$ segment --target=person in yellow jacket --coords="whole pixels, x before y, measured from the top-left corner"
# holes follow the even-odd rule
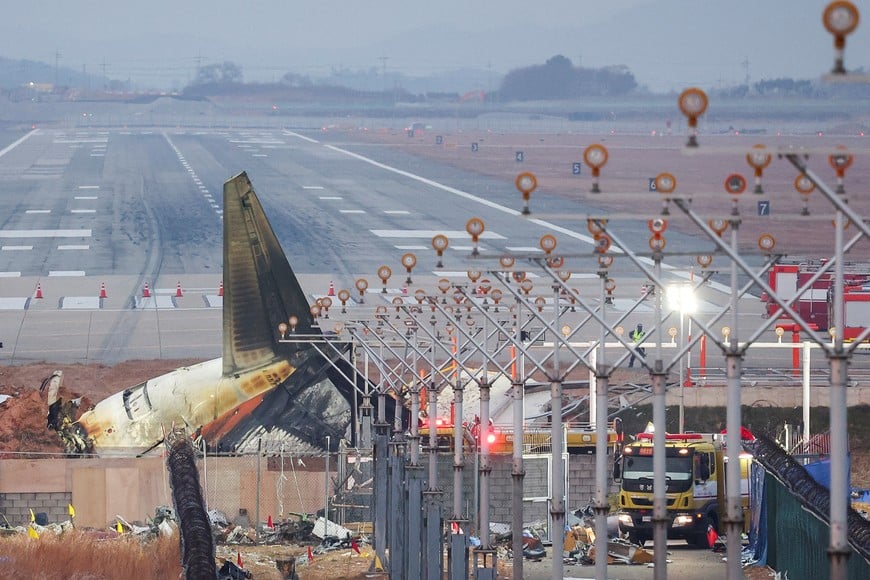
[[[640,346],[645,338],[645,332],[641,323],[638,323],[636,329],[632,331],[630,337],[635,346],[634,349],[640,356],[645,358],[646,355],[645,348]],[[632,352],[628,367],[632,369],[635,361],[635,354]]]

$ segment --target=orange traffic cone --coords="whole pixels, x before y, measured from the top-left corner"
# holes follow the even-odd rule
[[[182,288],[180,282],[178,282],[177,285],[176,292],[175,296],[181,298],[179,297],[183,297],[183,296]]]
[[[35,299],[42,299],[43,295],[40,283],[37,283],[35,294]]]
[[[224,285],[222,280],[219,285],[218,292],[218,296],[221,296],[221,298],[224,294]]]
[[[143,297],[147,298],[151,296],[150,290],[148,282],[145,282],[143,289]]]
[[[106,287],[104,282],[101,282],[99,298],[107,298],[107,294]]]
[[[333,281],[330,281],[328,291],[328,296],[335,296],[335,292],[334,285]]]

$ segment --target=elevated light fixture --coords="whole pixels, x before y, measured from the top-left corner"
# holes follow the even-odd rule
[[[378,277],[381,279],[383,286],[382,293],[387,293],[387,284],[392,274],[392,269],[385,265],[382,265],[377,272]]]
[[[360,303],[363,304],[364,302],[364,296],[366,291],[368,287],[368,283],[366,279],[360,278],[355,281],[355,286],[358,291],[360,295]]]
[[[682,113],[687,117],[689,130],[689,138],[687,143],[687,147],[697,147],[697,122],[699,117],[706,111],[708,104],[708,97],[704,91],[696,87],[692,87],[684,90],[680,95],[678,101],[678,105]]]
[[[530,213],[529,205],[530,195],[537,187],[537,180],[535,175],[530,172],[523,172],[518,175],[515,181],[515,184],[518,190],[522,193],[523,203],[522,215],[529,215]]]
[[[599,185],[600,170],[607,163],[609,155],[607,148],[600,144],[592,144],[585,148],[583,155],[584,160],[592,171],[593,183],[590,192],[596,194],[601,192]]]
[[[772,156],[768,151],[765,145],[761,144],[755,144],[746,156],[746,159],[749,165],[754,168],[755,186],[753,193],[758,194],[763,194],[762,180],[763,170],[769,166],[772,160]]]
[[[836,147],[840,152],[829,156],[829,164],[835,169],[837,182],[836,193],[841,194],[845,193],[843,182],[846,170],[850,167],[853,161],[853,156],[847,153],[845,146],[840,145]]]
[[[810,215],[808,206],[809,196],[815,189],[815,185],[805,174],[798,174],[794,181],[794,188],[801,196],[803,204],[801,215],[807,216]]]
[[[346,304],[350,298],[350,292],[345,289],[341,289],[337,294],[338,297],[342,305],[341,313],[346,313]]]
[[[401,259],[402,264],[405,268],[407,273],[406,284],[412,284],[411,272],[417,262],[416,254],[410,253],[404,253]]]
[[[725,189],[727,193],[731,194],[732,198],[732,205],[731,216],[739,216],[738,199],[740,195],[746,190],[746,180],[741,174],[733,173],[726,177],[724,184]]]
[[[485,232],[485,223],[480,219],[475,217],[468,220],[466,224],[466,230],[472,238],[473,245],[472,256],[477,257],[479,254],[478,245],[479,237]]]
[[[444,251],[448,248],[449,244],[449,240],[446,235],[440,234],[436,234],[432,239],[431,244],[433,248],[436,252],[438,259],[436,266],[436,268],[443,268],[443,262],[442,260]]]
[[[846,36],[853,32],[858,26],[860,18],[858,9],[851,1],[838,0],[828,4],[823,12],[822,18],[825,28],[834,36],[835,58],[835,63],[831,74],[845,74],[846,70],[844,66],[844,53]]]

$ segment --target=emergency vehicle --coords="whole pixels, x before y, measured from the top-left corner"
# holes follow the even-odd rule
[[[668,524],[666,536],[670,539],[684,539],[696,547],[708,547],[707,531],[708,525],[719,531],[722,518],[718,507],[726,505],[725,467],[727,459],[722,436],[696,433],[666,434],[666,489]],[[621,459],[616,474],[620,480],[618,511],[619,532],[628,536],[629,540],[640,545],[653,538],[653,433],[640,433],[635,441],[623,447]],[[748,524],[748,478],[751,456],[740,453],[741,491],[744,514],[744,529]]]
[[[870,286],[846,286],[844,289],[843,301],[844,327],[842,333],[843,340],[849,341],[853,341],[863,332],[866,327],[870,326]],[[833,319],[832,305],[832,301],[829,305],[829,319]]]
[[[597,436],[596,430],[587,424],[566,423],[564,429],[565,446],[569,454],[593,454],[596,448]],[[513,452],[514,430],[491,424],[484,432],[491,454],[509,454]],[[551,433],[549,427],[531,426],[524,429],[524,453],[551,453]],[[454,435],[454,425],[451,419],[438,417],[435,421],[437,448],[443,451],[452,450]],[[607,424],[607,446],[612,452],[623,439],[618,421]],[[477,424],[463,425],[467,447],[472,440],[479,444],[480,429]],[[419,428],[419,434],[423,448],[428,448],[430,423],[428,419],[423,418]]]
[[[808,324],[815,324],[818,329],[823,331],[829,329],[830,311],[834,274],[832,268],[817,279],[811,287],[803,292],[791,306]],[[775,264],[768,274],[768,282],[772,290],[783,300],[789,300],[796,296],[799,288],[805,285],[826,263],[825,259],[817,261],[809,261]],[[844,263],[844,286],[848,288],[864,288],[870,285],[870,265],[866,264]],[[780,307],[764,292],[760,298],[765,304],[765,317],[773,316]],[[854,302],[867,301],[858,297],[861,292],[856,292],[850,300]],[[791,319],[781,312],[778,319],[787,321]],[[850,317],[846,315],[846,327],[859,325],[850,323]],[[861,308],[859,304],[854,310],[856,315]],[[856,322],[860,320],[859,316],[853,316]]]

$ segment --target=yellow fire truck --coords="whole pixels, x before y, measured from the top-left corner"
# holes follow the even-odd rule
[[[666,434],[666,490],[668,523],[667,532],[668,539],[683,539],[698,547],[707,547],[707,529],[709,524],[720,533],[720,506],[725,507],[725,466],[727,458],[721,435],[683,434]],[[623,447],[623,454],[617,471],[621,480],[618,503],[619,530],[632,541],[641,545],[653,536],[653,433],[641,433],[635,441]],[[745,525],[748,521],[748,475],[751,456],[740,453],[741,491]]]

